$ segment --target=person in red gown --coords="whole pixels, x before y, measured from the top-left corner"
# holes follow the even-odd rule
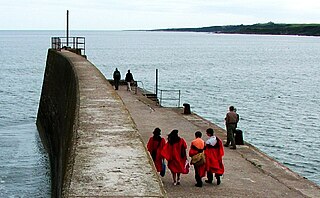
[[[161,131],[159,128],[155,128],[153,132],[153,136],[149,138],[147,145],[147,148],[150,153],[151,156],[155,165],[157,172],[161,172],[162,170],[162,163],[164,159],[163,158],[161,155],[161,152],[166,142],[165,138],[161,137]]]
[[[195,134],[195,139],[191,142],[191,146],[189,151],[189,155],[192,159],[190,163],[194,165],[196,183],[195,186],[200,187],[202,187],[203,183],[202,182],[202,177],[206,176],[205,175],[206,170],[205,169],[205,160],[203,152],[204,152],[205,142],[201,139],[202,135],[203,134],[199,131],[198,130]]]
[[[181,173],[185,173],[185,167],[187,158],[186,153],[187,146],[186,141],[182,138],[178,136],[178,130],[173,130],[168,136],[168,141],[165,145],[161,153],[164,158],[168,161],[168,167],[172,174],[173,180],[173,185],[180,185]]]
[[[206,131],[207,135],[210,138],[204,143],[206,144],[205,148],[206,166],[207,176],[207,180],[204,181],[207,183],[212,183],[213,181],[213,174],[214,172],[217,181],[217,185],[218,185],[222,182],[221,181],[220,177],[224,174],[224,165],[222,159],[224,155],[224,148],[221,139],[215,136],[212,128],[208,128]]]

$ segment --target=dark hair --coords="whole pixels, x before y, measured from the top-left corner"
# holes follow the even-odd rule
[[[170,134],[168,136],[168,140],[169,144],[174,145],[172,144],[176,143],[180,141],[180,137],[178,135],[178,130],[174,129],[176,130],[172,130]]]
[[[229,109],[230,111],[234,111],[234,106],[230,106]]]
[[[156,137],[157,136],[161,135],[161,129],[157,127],[157,128],[154,129],[153,133]]]
[[[202,133],[200,131],[196,131],[198,132],[195,132],[195,137],[197,138],[201,138],[202,137]]]
[[[161,129],[157,127],[157,128],[154,129],[153,134],[153,139],[158,141],[161,140]]]
[[[209,128],[206,130],[206,134],[207,133],[212,136],[213,136],[214,132],[215,131],[211,128]]]

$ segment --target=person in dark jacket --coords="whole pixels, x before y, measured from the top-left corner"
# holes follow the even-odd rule
[[[229,112],[226,114],[225,121],[226,126],[227,130],[227,141],[224,146],[227,147],[228,147],[231,142],[231,149],[236,149],[236,146],[234,136],[235,131],[237,123],[239,118],[237,113],[235,112],[234,111],[234,106],[230,106],[229,108]]]
[[[127,83],[127,91],[131,91],[131,82],[132,84],[134,80],[133,77],[132,72],[131,74],[129,69],[126,75],[125,80]]]
[[[115,90],[118,90],[121,77],[120,70],[119,72],[117,68],[116,68],[113,74],[114,83],[115,87]]]

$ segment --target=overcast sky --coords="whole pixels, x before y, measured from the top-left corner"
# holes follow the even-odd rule
[[[66,11],[69,10],[69,15],[70,29],[75,30],[117,30],[150,29],[180,27],[200,27],[218,25],[233,25],[263,23],[271,21],[277,23],[320,23],[320,0],[0,0],[0,29],[5,30],[18,30],[22,29],[39,30],[64,30],[66,25]]]

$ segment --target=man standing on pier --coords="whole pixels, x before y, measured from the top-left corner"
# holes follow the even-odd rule
[[[226,114],[225,121],[226,126],[227,130],[227,141],[225,145],[223,146],[228,147],[230,143],[231,141],[231,149],[236,149],[236,146],[234,136],[235,131],[238,120],[238,116],[236,112],[234,110],[234,106],[230,106],[229,108],[229,112]]]
[[[115,90],[118,90],[121,77],[121,75],[117,68],[116,69],[113,74],[114,83],[115,87]]]

